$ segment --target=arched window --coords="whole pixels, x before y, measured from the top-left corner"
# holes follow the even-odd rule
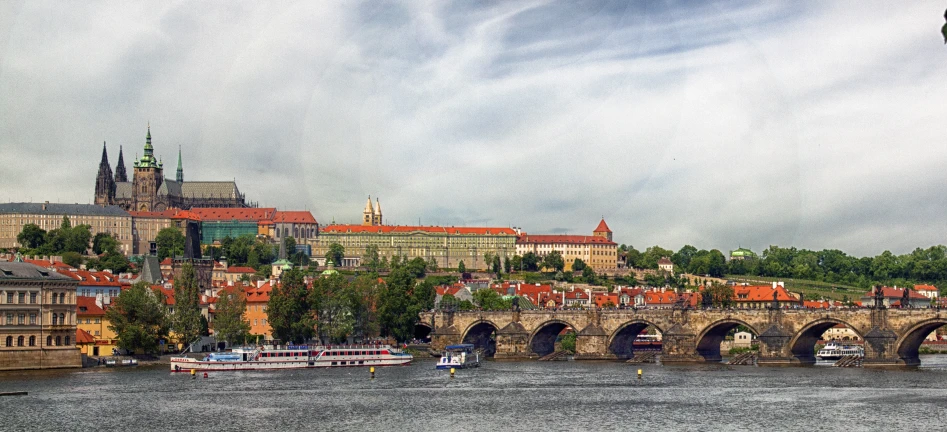
[[[58,323],[58,315],[54,313],[52,315],[52,325],[57,325]]]
[[[9,347],[13,346],[13,337],[11,336],[7,336],[5,346]]]
[[[29,341],[29,346],[35,346],[36,342],[36,337],[34,336],[30,336]]]
[[[56,336],[55,345],[57,346],[61,346],[61,342],[62,342],[61,336]]]
[[[24,346],[24,336],[19,336],[17,340],[17,346]]]
[[[65,298],[66,294],[65,293],[61,293],[60,296],[60,304],[65,304]]]
[[[71,340],[70,336],[66,336],[65,339],[65,344],[66,346],[70,345],[70,338]]]
[[[47,336],[46,346],[52,346],[52,336]]]
[[[60,313],[60,324],[64,325],[66,324],[65,315],[64,313]]]

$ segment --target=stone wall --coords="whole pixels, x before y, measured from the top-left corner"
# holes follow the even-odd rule
[[[0,350],[0,370],[54,369],[59,368],[78,368],[82,366],[81,355],[78,348],[36,349]]]

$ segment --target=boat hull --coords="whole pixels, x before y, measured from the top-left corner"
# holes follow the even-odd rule
[[[200,361],[192,359],[171,358],[171,372],[208,371],[231,371],[264,370],[302,369],[311,368],[346,367],[396,366],[408,364],[412,359],[400,359],[396,358],[388,359],[368,359],[364,360],[328,361],[319,360],[315,361],[299,360],[277,361],[250,361],[244,362]]]

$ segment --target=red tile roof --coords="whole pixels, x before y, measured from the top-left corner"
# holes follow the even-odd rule
[[[938,288],[934,286],[930,285],[915,285],[914,288],[915,291],[930,291],[939,292]]]
[[[532,243],[539,244],[597,244],[615,245],[617,244],[602,237],[575,235],[522,235],[515,241],[519,244],[528,244]]]
[[[273,222],[278,223],[298,223],[317,224],[316,220],[309,211],[277,211],[275,217],[273,218]]]
[[[88,344],[95,343],[94,337],[86,331],[81,329],[77,328],[76,335],[76,344]]]
[[[127,211],[132,217],[137,218],[171,219],[180,209],[172,208],[159,212],[132,211]]]
[[[251,267],[241,267],[233,266],[235,267],[230,267],[227,269],[227,273],[235,274],[238,273],[242,274],[249,273],[256,273],[257,270]]]
[[[767,285],[760,286],[734,286],[734,300],[738,302],[763,302],[773,302],[773,297],[774,287]],[[776,300],[780,302],[791,302],[798,301],[796,298],[789,295],[785,288],[779,286],[776,288],[777,296]]]
[[[603,218],[593,232],[597,233],[598,232],[612,232],[609,228]]]
[[[176,213],[172,216],[172,219],[182,219],[198,221],[202,220],[200,216],[194,212],[185,210],[181,210]]]
[[[396,233],[426,232],[439,234],[468,235],[516,235],[515,231],[509,228],[495,227],[452,227],[430,226],[373,226],[351,225],[330,225],[325,227],[320,231],[324,233],[381,233],[385,234]]]
[[[673,262],[667,258],[665,257],[661,257],[657,262],[658,265],[666,265],[670,264],[673,265]]]
[[[204,221],[229,221],[233,220],[258,222],[262,220],[271,220],[276,212],[276,208],[192,208],[191,210],[199,216]]]
[[[96,304],[94,297],[76,296],[77,316],[105,316],[105,311]]]
[[[882,291],[883,297],[888,298],[902,298],[904,294],[904,288],[882,287]],[[909,298],[916,299],[929,300],[929,298],[913,290],[909,289]],[[873,297],[875,292],[874,288],[866,293],[862,298],[869,297]]]

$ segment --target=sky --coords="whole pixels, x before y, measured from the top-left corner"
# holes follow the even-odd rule
[[[815,249],[839,249],[856,256],[874,256],[885,250],[900,253],[947,242],[947,50],[941,34],[945,2],[741,2],[737,1],[589,2],[504,1],[312,2],[54,2],[0,1],[0,202],[91,203],[103,141],[113,168],[121,145],[129,172],[150,124],[155,151],[172,179],[179,147],[183,155],[185,180],[235,180],[250,201],[285,210],[310,210],[320,223],[359,223],[366,197],[379,198],[388,224],[516,227],[533,234],[589,234],[604,216],[617,241],[643,250],[655,244],[675,251],[685,244],[727,252],[741,246],[760,252],[770,245]]]

